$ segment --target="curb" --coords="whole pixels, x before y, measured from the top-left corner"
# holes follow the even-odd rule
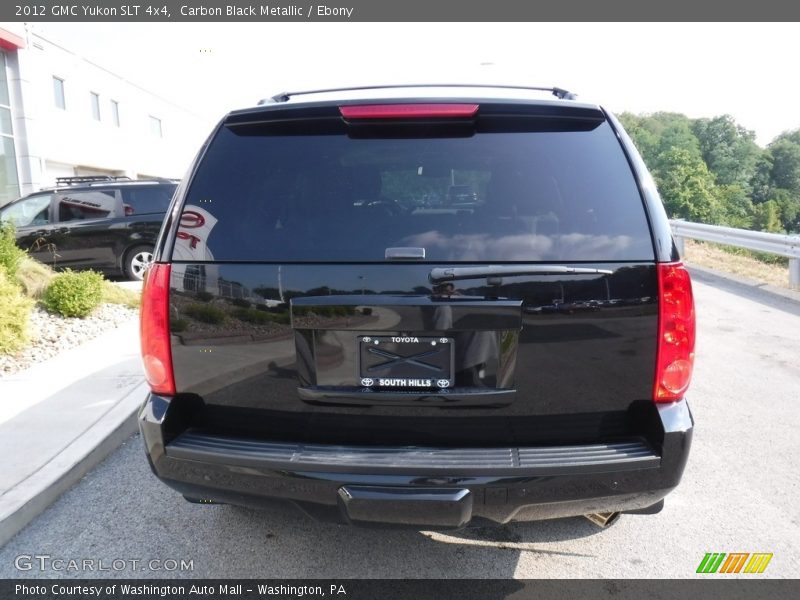
[[[7,542],[63,494],[137,431],[137,413],[148,388],[143,381],[115,404],[85,431],[39,470],[3,495],[0,507],[0,546]]]
[[[721,280],[726,284],[733,288],[742,287],[768,295],[772,300],[776,300],[780,302],[800,305],[800,291],[795,291],[787,288],[783,288],[733,274],[697,265],[688,260],[686,264],[692,273],[701,275],[698,280],[702,281],[704,279],[717,281]]]

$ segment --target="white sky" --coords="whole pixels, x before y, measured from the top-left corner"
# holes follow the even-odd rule
[[[616,24],[594,23],[207,23],[112,24],[54,23],[35,25],[44,34],[48,32],[67,47],[153,91],[208,118],[209,127],[228,110],[254,104],[258,99],[288,90],[380,83],[413,83],[432,82],[555,85],[574,91],[587,101],[595,101],[616,112],[674,111],[700,118],[729,113],[742,125],[756,131],[759,144],[766,145],[780,132],[800,127],[800,23],[753,24],[645,23]]]

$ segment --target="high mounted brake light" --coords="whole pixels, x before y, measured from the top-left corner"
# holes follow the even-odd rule
[[[382,104],[339,106],[341,116],[348,120],[369,119],[404,119],[427,118],[469,118],[475,116],[479,108],[479,104],[451,104],[429,103],[422,104],[417,103],[413,104]]]
[[[141,352],[146,379],[154,393],[165,395],[175,395],[175,386],[171,352],[169,322],[169,303],[170,265],[153,263],[146,274],[143,289],[140,313],[140,326]]]
[[[669,402],[680,400],[689,386],[693,369],[695,341],[695,315],[691,280],[688,272],[682,263],[658,264],[659,305],[658,342],[656,372],[654,388],[654,402]]]

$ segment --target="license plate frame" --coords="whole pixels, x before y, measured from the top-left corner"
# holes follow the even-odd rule
[[[362,387],[375,390],[385,389],[404,390],[444,390],[454,387],[454,338],[447,336],[386,335],[365,335],[357,337],[358,381]]]

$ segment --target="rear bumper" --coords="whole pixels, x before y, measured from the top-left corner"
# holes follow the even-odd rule
[[[504,523],[513,520],[537,520],[600,512],[640,510],[656,504],[679,483],[690,449],[693,424],[691,414],[685,401],[657,407],[656,444],[640,438],[605,444],[526,448],[438,448],[338,446],[259,441],[187,431],[165,443],[164,421],[169,409],[169,399],[150,394],[140,414],[140,426],[152,468],[163,481],[186,496],[249,506],[260,506],[275,501],[290,501],[317,518],[353,524],[390,524],[416,527],[453,528],[484,522]]]

